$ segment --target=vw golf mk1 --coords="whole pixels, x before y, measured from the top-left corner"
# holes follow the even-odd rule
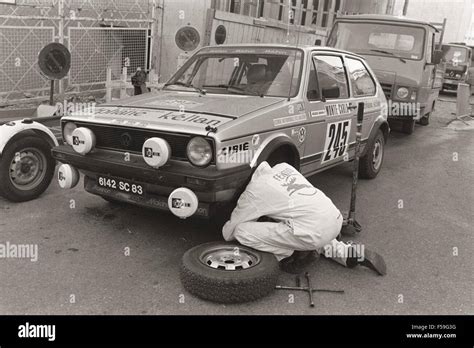
[[[374,178],[381,169],[389,129],[386,113],[386,101],[383,91],[374,74],[362,57],[339,49],[312,46],[296,47],[284,45],[231,45],[202,48],[185,63],[161,90],[99,106],[87,113],[64,116],[61,121],[64,143],[52,150],[54,158],[63,163],[57,177],[62,188],[70,188],[76,185],[82,171],[85,189],[110,201],[123,201],[147,207],[168,210],[183,218],[191,216],[212,217],[221,205],[235,202],[249,180],[253,169],[265,160],[272,165],[282,162],[288,162],[307,177],[354,158],[357,106],[361,102],[366,103],[362,132],[362,153],[360,171],[361,177]]]

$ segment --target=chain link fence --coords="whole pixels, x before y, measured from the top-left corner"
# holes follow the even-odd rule
[[[56,93],[79,93],[89,91],[105,91],[106,74],[107,68],[111,68],[113,80],[121,77],[123,67],[127,68],[129,76],[139,67],[145,70],[149,70],[154,20],[155,0],[18,0],[16,5],[0,4],[0,107],[26,101],[46,99],[49,94],[49,81],[41,75],[37,63],[38,54],[42,47],[51,42],[61,42],[69,48],[72,59],[70,73],[56,87]]]

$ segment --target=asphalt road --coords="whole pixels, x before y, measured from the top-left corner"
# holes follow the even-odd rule
[[[473,255],[474,151],[473,130],[456,122],[446,127],[454,109],[453,96],[444,96],[429,127],[417,126],[415,133],[409,136],[393,132],[390,137],[382,172],[374,181],[360,181],[357,204],[358,219],[364,230],[353,240],[382,253],[388,266],[388,275],[383,278],[364,268],[348,269],[323,258],[309,270],[315,286],[345,290],[345,294],[315,293],[315,308],[309,308],[307,294],[294,292],[295,303],[289,302],[291,292],[278,291],[257,302],[238,305],[220,305],[200,300],[185,292],[180,283],[178,274],[181,256],[188,249],[200,243],[220,239],[220,233],[202,222],[178,220],[171,215],[130,207],[116,207],[84,191],[80,185],[71,191],[61,191],[55,180],[43,196],[35,201],[21,204],[12,204],[0,198],[0,242],[39,244],[39,258],[37,262],[24,259],[0,259],[0,314],[329,314],[474,314],[473,290],[474,286]],[[312,183],[325,192],[342,211],[348,208],[350,196],[351,168],[349,164],[310,178]],[[282,273],[279,282],[283,285],[293,285],[294,277]],[[125,248],[130,248],[130,255],[125,257]]]

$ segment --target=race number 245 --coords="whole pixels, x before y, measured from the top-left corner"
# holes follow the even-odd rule
[[[333,160],[342,156],[347,152],[351,126],[351,120],[345,120],[328,124],[325,144],[323,158],[322,163]]]

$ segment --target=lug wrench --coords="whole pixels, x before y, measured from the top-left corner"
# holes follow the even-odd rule
[[[352,182],[351,195],[350,208],[346,218],[344,218],[341,234],[352,236],[362,231],[362,226],[356,221],[355,217],[356,197],[356,193],[358,181],[358,176],[360,156],[360,149],[362,134],[362,128],[364,113],[364,108],[365,104],[362,102],[358,103],[357,112],[357,127],[355,149],[355,156],[353,166],[353,178]]]
[[[315,307],[313,296],[313,292],[323,292],[340,293],[344,293],[344,290],[322,289],[313,289],[309,274],[308,272],[305,273],[305,277],[307,280],[308,286],[306,287],[301,287],[300,284],[300,278],[298,275],[296,278],[296,282],[297,286],[296,287],[290,286],[283,286],[277,285],[274,289],[281,290],[289,290],[304,291],[309,293],[310,307]]]

